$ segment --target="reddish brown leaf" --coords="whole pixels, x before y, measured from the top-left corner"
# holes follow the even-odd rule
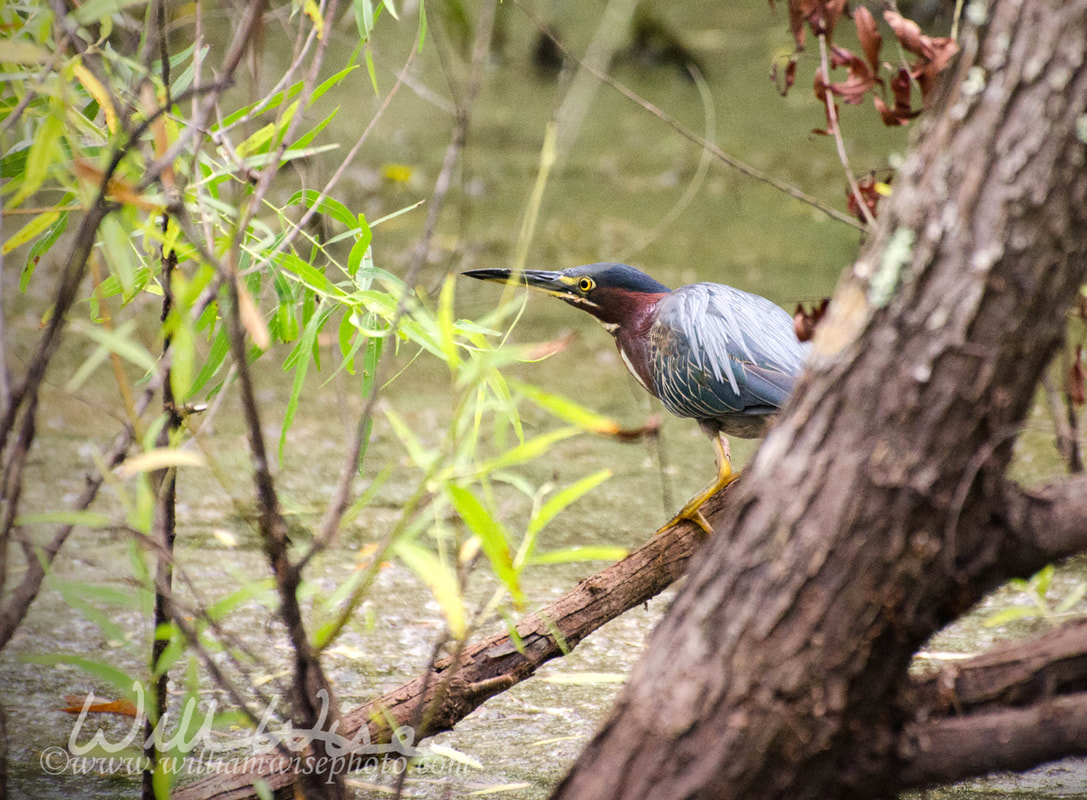
[[[848,50],[837,46],[832,46],[831,67],[846,66],[849,70],[845,81],[833,84],[829,87],[832,93],[840,97],[848,104],[860,104],[868,91],[873,88],[876,82],[876,76],[869,68],[865,61]]]
[[[911,74],[917,81],[922,93],[922,101],[926,102],[935,81],[936,76],[947,67],[951,59],[958,52],[958,45],[954,40],[947,38],[932,38],[925,36],[922,41],[926,53],[922,60],[912,66]]]
[[[904,49],[916,55],[925,56],[924,49],[922,42],[923,35],[920,26],[915,22],[906,18],[894,11],[889,9],[884,11],[884,17]]]
[[[881,178],[874,173],[870,173],[857,181],[857,189],[872,218],[878,217],[877,207],[893,177],[893,171],[887,171],[885,175]],[[856,196],[848,185],[846,189],[848,213],[858,218],[863,222],[868,222],[858,203]]]
[[[88,713],[110,713],[133,717],[137,716],[138,710],[135,704],[125,698],[120,700],[99,702],[90,704],[87,708]],[[83,712],[86,698],[82,696],[68,695],[64,699],[68,705],[62,709],[65,713],[78,714]]]
[[[853,13],[853,18],[857,34],[869,66],[873,74],[878,74],[879,68],[879,54],[881,47],[881,37],[879,33],[877,24],[869,10],[864,6],[859,6]]]
[[[533,361],[541,360],[563,351],[576,339],[576,334],[572,333],[557,339],[539,343],[531,346],[526,356],[528,360]]]
[[[824,298],[819,305],[815,306],[809,311],[802,304],[798,304],[793,318],[795,335],[799,341],[810,341],[814,334],[816,328],[825,315],[829,302],[829,298]]]
[[[788,92],[795,82],[797,67],[797,59],[795,55],[787,61],[783,78],[779,74],[777,61],[772,63],[770,73],[770,78],[775,84],[781,96],[787,96]]]
[[[905,50],[920,57],[916,62],[910,65],[910,74],[919,86],[922,94],[922,102],[926,101],[937,75],[946,68],[958,50],[958,45],[953,39],[942,37],[933,38],[924,34],[918,24],[888,9],[883,15]]]
[[[1082,358],[1082,346],[1077,344],[1074,360],[1069,371],[1067,386],[1070,400],[1074,405],[1081,406],[1087,402],[1087,393],[1085,393],[1085,370]]]
[[[786,67],[785,74],[784,84],[781,92],[783,96],[785,95],[795,82],[797,67],[797,58],[793,57],[789,61]]]
[[[908,125],[908,118],[903,118],[890,108],[886,104],[880,96],[873,94],[873,101],[884,125],[890,127]]]
[[[797,51],[802,51],[805,46],[805,36],[804,21],[806,14],[806,8],[807,4],[806,0],[789,0],[788,6],[790,30],[796,43]]]
[[[661,424],[661,416],[658,414],[647,417],[644,424],[640,427],[626,428],[617,427],[606,431],[596,430],[595,433],[603,434],[622,441],[629,441],[658,435]]]
[[[821,68],[816,70],[813,83],[813,90],[817,99],[823,104],[827,120],[827,127],[824,129],[813,129],[812,132],[819,135],[831,135],[835,130],[835,123],[827,102],[827,97],[828,87],[822,72]],[[835,103],[835,118],[837,115],[837,107]]]
[[[889,84],[894,98],[894,106],[889,108],[881,97],[874,95],[874,104],[886,126],[904,126],[913,118],[921,114],[921,109],[914,110],[911,105],[911,91],[913,80],[908,69],[902,66],[896,73]]]
[[[896,73],[890,84],[891,89],[894,97],[894,106],[896,113],[906,110],[910,110],[911,106],[910,100],[911,96],[912,78],[910,72],[905,68],[900,68]]]
[[[825,31],[828,41],[832,38],[833,32],[841,15],[845,10],[847,4],[847,0],[826,0],[824,13],[825,25]]]

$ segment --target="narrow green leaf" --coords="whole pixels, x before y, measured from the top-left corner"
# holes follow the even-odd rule
[[[1048,564],[1036,573],[1030,580],[1033,589],[1040,597],[1044,599],[1050,588],[1055,571],[1053,564]]]
[[[345,368],[349,374],[354,374],[354,354],[361,346],[361,337],[356,338],[356,328],[351,323],[349,314],[344,314],[341,319],[337,334],[338,343]]]
[[[1067,612],[1081,600],[1087,593],[1087,582],[1079,581],[1073,588],[1061,601],[1055,609],[1055,613],[1059,614],[1063,614]]]
[[[385,215],[379,218],[370,224],[371,227],[376,227],[383,223],[391,220],[403,214],[411,211],[423,205],[426,201],[423,199]]]
[[[181,404],[187,400],[193,384],[193,376],[196,359],[196,348],[195,339],[190,320],[189,315],[178,315],[178,323],[172,333],[170,341],[170,381],[175,401]]]
[[[372,231],[363,214],[359,213],[358,222],[361,227],[361,232],[356,239],[350,251],[348,261],[348,274],[354,279],[367,257],[373,235]],[[365,277],[359,288],[366,289],[370,287],[370,279]]]
[[[437,317],[439,340],[446,363],[450,370],[455,373],[460,366],[460,360],[455,332],[453,303],[456,275],[448,275],[440,290]]]
[[[1018,620],[1038,617],[1039,613],[1038,609],[1032,606],[1013,606],[994,613],[985,618],[982,623],[984,627],[994,627]]]
[[[126,630],[114,621],[112,617],[117,616],[115,609],[108,614],[95,607],[70,586],[61,583],[58,588],[65,602],[93,624],[97,626],[107,638],[119,642],[126,641]]]
[[[51,114],[44,119],[36,132],[28,153],[25,168],[19,189],[7,205],[8,210],[14,208],[40,188],[45,180],[51,167],[62,159],[63,155],[61,144],[64,128],[62,120],[56,116]]]
[[[325,296],[339,299],[345,297],[345,293],[334,285],[323,272],[292,253],[285,252],[277,254],[274,260],[277,265],[295,277],[308,287]]]
[[[26,263],[20,277],[19,292],[25,292],[40,257],[49,251],[67,228],[69,212],[65,211],[60,213],[44,237],[35,242],[28,252]],[[72,195],[68,194],[61,201],[62,205],[71,201]]]
[[[553,495],[533,514],[514,560],[515,567],[520,570],[528,562],[532,560],[540,531],[562,510],[609,478],[612,474],[611,470],[605,469],[585,477]]]
[[[338,106],[315,126],[300,136],[290,145],[288,149],[295,150],[307,148],[310,144],[339,113],[340,107]]]
[[[164,640],[168,643],[153,666],[152,679],[156,679],[167,672],[187,651],[187,643],[184,636],[174,623],[170,622],[159,625],[155,633],[156,639]]]
[[[219,124],[213,125],[211,129],[215,131],[226,129],[248,116],[259,106],[264,113],[274,110],[280,106],[284,100],[297,96],[303,87],[303,83],[299,81],[282,91],[276,93],[266,100],[261,100],[245,106],[230,114]]]
[[[442,611],[453,637],[461,641],[467,635],[467,621],[462,594],[456,575],[449,567],[441,562],[435,554],[409,541],[402,539],[395,544],[396,555],[426,583]]]
[[[356,23],[356,27],[360,41],[366,42],[369,39],[370,31],[369,25],[372,25],[372,13],[371,0],[352,0],[352,7]]]
[[[16,248],[32,240],[42,234],[60,218],[60,211],[50,211],[35,216],[7,239],[0,248],[0,253],[5,254],[9,253]]]
[[[199,372],[191,383],[190,390],[191,395],[201,391],[222,365],[229,350],[229,339],[225,327],[220,327],[217,332],[207,356]]]
[[[529,533],[535,533],[542,529],[560,512],[610,478],[613,474],[610,469],[603,469],[581,479],[551,496],[541,507],[531,520],[528,527]]]
[[[345,77],[358,68],[358,65],[352,64],[335,73],[323,81],[315,88],[311,94],[311,104],[315,102],[319,99],[328,91],[342,82]]]
[[[296,191],[288,200],[286,205],[302,204],[307,208],[313,208],[316,203],[318,212],[326,214],[340,222],[350,229],[357,227],[357,218],[343,203],[331,197],[326,196],[322,197],[320,192],[310,189]]]
[[[380,96],[380,91],[376,75],[376,70],[371,49],[368,43],[364,49],[364,58],[367,69],[375,95]]]
[[[301,148],[288,147],[281,157],[277,158],[277,152],[264,152],[255,154],[243,159],[243,165],[255,169],[261,169],[273,163],[281,166],[295,160],[310,158],[319,154],[338,149],[341,145],[333,143],[325,145]]]
[[[137,261],[130,242],[129,235],[116,215],[108,215],[103,219],[100,227],[103,245],[109,265],[113,274],[121,284],[123,295],[127,300],[132,296],[136,287],[136,281]]]
[[[425,448],[410,427],[390,408],[385,408],[384,414],[393,430],[408,453],[414,464],[425,472],[429,470],[437,456],[437,451]]]
[[[528,562],[534,565],[538,565],[594,561],[607,561],[612,562],[620,560],[628,555],[628,549],[616,546],[571,546],[571,547],[556,549],[533,556]]]
[[[274,597],[274,583],[272,577],[245,583],[238,589],[208,606],[207,610],[208,618],[214,622],[221,621],[229,614],[249,602],[255,600],[264,605],[270,604]]]
[[[259,129],[242,142],[236,146],[236,151],[238,156],[244,159],[254,154],[266,152],[269,144],[277,133],[277,125],[273,123],[269,123]]]
[[[85,25],[96,22],[105,17],[109,17],[131,6],[140,4],[143,0],[87,0],[89,1],[76,8],[72,15],[78,24]]]
[[[613,434],[623,429],[614,419],[594,412],[563,396],[545,391],[529,384],[514,380],[508,379],[511,386],[524,395],[532,402],[563,421],[587,431],[603,434]]]
[[[157,367],[157,361],[136,339],[134,333],[136,325],[135,320],[129,320],[113,330],[80,322],[72,322],[72,328],[98,343],[103,352],[116,354],[148,372],[153,372]],[[86,377],[80,369],[69,381],[66,387],[68,391],[75,391]]]
[[[294,367],[295,373],[291,391],[285,412],[279,440],[278,456],[282,463],[286,437],[293,424],[293,420],[297,409],[309,364],[308,354],[316,342],[319,331],[330,317],[332,309],[327,308],[312,316],[306,326],[294,352],[298,354]]]
[[[519,584],[518,573],[514,567],[508,544],[508,536],[504,528],[482,505],[468,489],[449,483],[445,488],[456,511],[471,531],[478,537],[496,575],[504,584],[517,604],[523,603],[524,597]]]
[[[556,443],[579,433],[578,429],[568,427],[555,430],[530,439],[499,455],[482,463],[478,468],[478,474],[485,475],[497,470],[504,469],[536,459],[545,453]]]
[[[420,0],[419,5],[419,19],[417,45],[417,51],[421,53],[424,45],[427,31],[427,20],[424,0]]]
[[[124,698],[135,701],[136,697],[134,687],[139,681],[121,670],[111,665],[80,656],[65,654],[29,654],[20,656],[21,661],[45,665],[68,664],[77,667],[107,683],[119,692]]]

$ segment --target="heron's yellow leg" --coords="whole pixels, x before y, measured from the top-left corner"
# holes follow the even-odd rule
[[[718,435],[713,439],[715,451],[717,470],[716,478],[701,491],[691,498],[673,518],[655,533],[659,534],[672,527],[682,520],[690,520],[703,529],[707,534],[712,533],[712,528],[699,509],[712,496],[739,477],[739,471],[732,471],[728,442],[724,435]]]

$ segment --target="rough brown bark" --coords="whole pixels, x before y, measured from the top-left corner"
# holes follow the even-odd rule
[[[390,741],[389,727],[374,721],[391,719],[395,725],[411,724],[420,702],[430,709],[426,726],[415,732],[415,741],[451,728],[482,703],[532,675],[540,665],[571,650],[597,628],[664,590],[682,575],[692,554],[706,539],[698,528],[688,524],[652,538],[624,560],[584,580],[576,588],[516,626],[526,645],[523,653],[517,653],[507,635],[497,634],[468,646],[459,657],[440,660],[429,677],[421,676],[343,715],[343,735],[350,740],[365,724],[372,744],[384,744]],[[994,651],[976,659],[912,680],[896,704],[912,718],[928,720],[907,729],[898,743],[904,767],[911,775],[931,776],[952,765],[944,780],[955,777],[961,764],[972,763],[979,757],[964,746],[967,739],[957,738],[957,750],[934,753],[924,744],[943,736],[945,717],[973,710],[990,710],[994,705],[1042,702],[1054,693],[1087,688],[1087,622]],[[1087,547],[1087,526],[1082,525],[1084,505],[1087,504],[1087,477],[1046,487],[1038,492],[1011,494],[1004,504],[1015,508],[1014,523],[1024,541],[1034,541],[1036,549],[1052,548],[1049,558]],[[291,796],[295,778],[288,761],[275,753],[267,753],[250,761],[253,770],[243,773],[219,774],[188,784],[174,794],[175,800],[241,800],[256,797],[253,782],[260,777],[282,796]],[[724,494],[713,498],[703,510],[718,528],[725,528]],[[554,635],[555,629],[563,635],[565,651]],[[961,757],[949,762],[945,752],[955,752]]]
[[[1083,72],[1087,1],[1018,3],[1003,0],[978,36],[968,35],[954,86],[932,129],[907,166],[880,232],[840,293],[834,318],[823,327],[817,364],[749,470],[706,515],[720,528],[608,722],[559,792],[562,797],[849,797],[892,792],[905,784],[950,779],[995,766],[1019,766],[1075,749],[1087,661],[1077,632],[1041,664],[1015,659],[958,666],[958,676],[907,683],[906,666],[920,642],[997,582],[1084,546],[1085,497],[1081,481],[1027,494],[1003,477],[1014,436],[1042,368],[1063,333],[1063,310],[1085,273],[1087,186],[1074,124],[1087,106],[1087,84]],[[421,702],[432,710],[415,740],[448,728],[483,702],[563,653],[554,630],[572,647],[596,627],[660,590],[679,575],[699,534],[688,529],[662,536],[517,627],[527,646],[519,653],[504,636],[491,637],[438,664],[436,671],[343,716],[348,738],[365,724],[374,743],[388,742],[388,728],[372,722],[378,708],[399,725],[413,719]],[[1053,721],[1053,735],[1029,750],[997,751],[970,730],[990,735],[1030,721]],[[250,776],[214,776],[182,789],[180,798],[253,796]],[[898,286],[886,307],[866,285],[874,273]],[[985,90],[969,97],[960,89],[971,66],[983,69]],[[271,756],[259,773],[283,793],[294,777],[275,774]]]
[[[952,665],[910,681],[898,704],[913,722],[907,723],[898,741],[899,778],[904,786],[921,786],[960,779],[996,770],[1005,771],[1029,767],[1060,756],[1085,753],[1087,743],[1087,620],[1080,620],[1028,640],[1004,646],[964,663]]]
[[[828,322],[816,337],[816,355],[786,414],[770,434],[727,504],[732,533],[716,536],[697,557],[689,578],[603,727],[555,793],[557,798],[845,798],[892,794],[903,785],[898,744],[907,720],[891,700],[905,680],[910,657],[924,640],[999,581],[1040,567],[1039,553],[1014,534],[989,499],[1002,496],[1013,443],[1043,369],[1063,335],[1066,310],[1084,278],[1087,254],[1087,171],[1076,125],[1087,108],[1087,2],[997,0],[980,30],[968,31],[944,101],[902,170],[878,232],[837,294]]]
[[[1012,706],[1023,706],[1048,699],[1060,693],[1077,692],[1087,689],[1087,620],[1078,620],[1024,641],[1007,644],[965,662],[952,664],[911,679],[898,704],[916,719],[929,719],[946,715],[963,716],[973,712]]]

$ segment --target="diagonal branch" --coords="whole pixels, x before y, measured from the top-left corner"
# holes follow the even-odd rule
[[[687,523],[655,536],[625,559],[585,579],[560,598],[516,625],[520,650],[506,631],[467,646],[458,655],[436,661],[432,673],[417,677],[385,695],[342,715],[340,735],[376,745],[391,742],[391,729],[411,723],[421,707],[429,710],[422,728],[414,731],[414,742],[449,729],[487,700],[532,676],[543,663],[567,654],[596,629],[662,592],[683,574],[690,557],[705,539],[699,527]],[[209,776],[177,790],[174,800],[237,800],[257,797],[252,783],[261,778],[281,796],[289,797],[295,778],[284,758],[272,753],[246,760],[252,771]],[[723,496],[718,494],[706,507],[707,518],[713,519],[721,508]],[[359,734],[365,728],[369,736]]]

